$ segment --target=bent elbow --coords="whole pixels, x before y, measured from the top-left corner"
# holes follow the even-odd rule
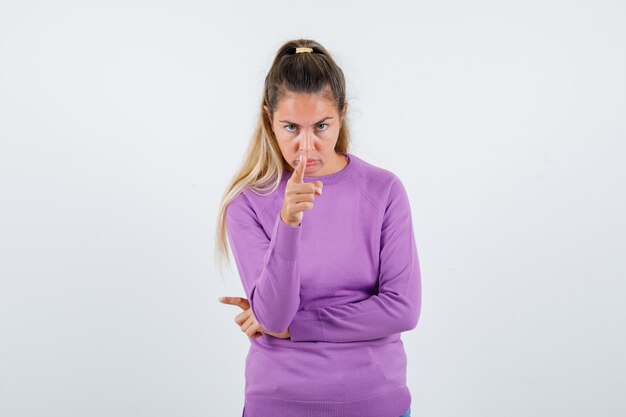
[[[405,331],[411,330],[417,327],[421,313],[421,302],[420,297],[416,299],[407,299],[405,304],[406,308],[404,313],[405,321]]]
[[[420,314],[419,310],[412,310],[408,315],[407,326],[407,330],[412,330],[417,327],[418,321],[419,323]]]
[[[261,313],[259,313],[259,304],[252,302],[251,307],[254,315],[260,327],[265,330],[276,333],[281,333],[287,330],[293,319],[295,317],[296,311],[292,311],[284,309],[279,309],[263,308]]]
[[[259,325],[265,330],[275,333],[282,333],[286,331],[288,327],[291,322],[291,319],[287,322],[281,318],[281,319],[268,322],[261,324],[259,321]]]

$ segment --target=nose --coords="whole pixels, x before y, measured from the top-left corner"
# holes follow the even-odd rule
[[[314,141],[314,137],[313,134],[307,131],[303,131],[303,136],[300,141],[299,148],[300,151],[304,152],[313,150]]]

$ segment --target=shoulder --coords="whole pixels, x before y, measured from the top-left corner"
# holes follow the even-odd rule
[[[357,157],[359,161],[360,168],[354,178],[358,183],[363,192],[370,196],[381,209],[385,209],[391,200],[406,194],[406,190],[402,181],[398,175],[390,169],[376,165],[361,158]]]
[[[257,220],[261,218],[264,210],[276,195],[276,191],[265,195],[256,191],[249,187],[246,187],[237,194],[229,203],[226,208],[226,215],[227,219],[241,222],[245,222],[251,219]]]

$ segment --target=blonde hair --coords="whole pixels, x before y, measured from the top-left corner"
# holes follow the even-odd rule
[[[229,263],[225,216],[227,206],[241,191],[247,188],[260,195],[271,194],[279,185],[283,174],[289,165],[283,157],[272,129],[271,116],[275,110],[280,99],[288,92],[316,94],[322,93],[329,88],[339,113],[343,109],[346,102],[346,91],[344,74],[326,49],[316,41],[305,39],[297,39],[286,42],[278,49],[270,69],[265,79],[263,95],[260,105],[257,124],[239,168],[227,186],[220,205],[216,231],[215,260],[220,272],[224,259]],[[349,152],[350,135],[346,117],[343,118],[335,147],[335,152]],[[310,48],[312,52],[302,53],[302,48]],[[270,114],[264,111],[263,105],[268,107]]]

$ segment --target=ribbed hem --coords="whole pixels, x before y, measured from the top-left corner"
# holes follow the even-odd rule
[[[256,395],[248,395],[245,400],[244,417],[398,417],[404,415],[411,404],[411,395],[406,385],[378,396],[347,402],[312,402],[287,400]]]

